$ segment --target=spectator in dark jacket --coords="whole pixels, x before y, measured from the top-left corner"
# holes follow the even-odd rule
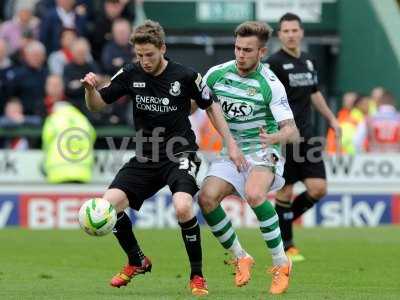
[[[40,126],[41,122],[41,118],[38,116],[28,116],[24,114],[23,107],[21,103],[18,98],[12,98],[7,101],[5,106],[4,115],[0,115],[0,128],[14,128],[22,126],[36,127]],[[9,149],[18,150],[25,150],[29,148],[29,142],[27,138],[21,137],[16,137],[10,138],[1,139],[0,143],[0,147]]]
[[[101,58],[102,50],[105,44],[112,39],[111,28],[112,30],[112,24],[116,19],[120,18],[124,18],[133,23],[134,17],[134,5],[133,1],[128,1],[112,0],[104,0],[103,11],[96,16],[94,24],[94,29],[92,33],[91,44],[93,47],[93,56],[98,62]]]
[[[50,10],[42,20],[40,28],[40,39],[46,47],[48,53],[58,50],[60,47],[60,43],[59,39],[61,32],[63,28],[71,28],[75,29],[80,36],[85,36],[87,32],[86,31],[87,22],[85,14],[78,14],[79,10],[76,11],[74,8],[75,0],[56,0],[56,7]]]
[[[4,109],[5,100],[10,96],[10,81],[13,79],[14,75],[13,67],[12,62],[8,55],[7,54],[7,45],[5,41],[1,39],[0,40],[0,115],[3,113]]]
[[[14,77],[10,84],[10,87],[12,96],[16,96],[21,100],[25,114],[30,115],[38,115],[43,116],[45,113],[43,103],[45,82],[47,77],[47,69],[45,64],[46,54],[43,44],[37,41],[32,41],[23,49],[24,57],[24,62],[22,66],[16,68]]]
[[[75,3],[75,8],[78,14],[81,15],[86,15],[89,21],[92,19],[95,13],[94,9],[95,5],[94,4],[99,0],[76,0]],[[49,11],[53,8],[54,8],[56,4],[56,0],[33,0],[38,2],[36,3],[35,8],[35,15],[39,17],[40,19],[44,18]],[[21,0],[24,1],[28,1],[26,0]]]
[[[63,76],[66,96],[71,102],[73,104],[83,112],[87,114],[84,96],[84,89],[80,81],[87,73],[91,72],[98,73],[99,69],[96,63],[91,60],[90,50],[90,46],[86,39],[82,38],[78,38],[74,43],[71,48],[72,54],[72,62],[65,66]]]
[[[118,19],[113,23],[112,30],[112,40],[107,43],[103,49],[102,56],[102,67],[106,74],[111,75],[115,74],[123,65],[132,61],[133,57],[133,51],[132,47],[129,43],[131,32],[131,25],[127,20],[123,19]]]

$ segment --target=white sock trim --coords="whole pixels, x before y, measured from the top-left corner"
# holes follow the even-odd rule
[[[237,236],[236,236],[233,242],[231,247],[228,248],[228,249],[236,258],[240,258],[244,257],[249,256],[247,252],[243,249],[239,241]]]
[[[264,239],[264,240],[269,241],[274,239],[280,236],[281,232],[279,227],[277,227],[277,228],[270,232],[264,233],[262,233],[262,235]]]
[[[278,215],[276,213],[274,216],[266,220],[260,222],[260,227],[268,227],[279,221]]]
[[[230,220],[226,215],[225,218],[215,225],[211,226],[210,227],[211,231],[214,232],[220,231],[222,229],[230,222]]]
[[[227,232],[222,235],[218,237],[218,241],[219,239],[220,243],[222,243],[226,242],[234,233],[235,235],[235,232],[233,228],[231,227]]]
[[[279,256],[283,255],[286,256],[285,251],[284,253],[284,249],[282,241],[274,248],[269,248],[271,255],[274,256],[279,255]]]

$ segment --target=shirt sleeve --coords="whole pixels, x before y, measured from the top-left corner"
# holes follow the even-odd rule
[[[294,119],[293,114],[288,102],[288,100],[285,89],[283,85],[275,75],[270,71],[269,75],[271,79],[271,83],[270,84],[272,92],[272,98],[269,105],[271,111],[276,122],[280,122],[289,119]]]
[[[111,79],[111,81],[109,85],[99,90],[99,92],[103,100],[108,104],[115,102],[123,96],[128,94],[128,90],[126,87],[126,70],[122,67]]]
[[[318,73],[316,67],[315,67],[316,65],[314,60],[312,60],[313,68],[313,72],[312,72],[314,84],[312,88],[312,93],[315,93],[319,91],[320,90],[319,85]]]
[[[189,84],[190,92],[190,98],[194,100],[195,100],[196,104],[202,109],[206,109],[211,106],[213,102],[218,102],[217,98],[215,97],[209,88],[206,84],[202,77],[199,73],[193,73],[193,76],[191,76]]]

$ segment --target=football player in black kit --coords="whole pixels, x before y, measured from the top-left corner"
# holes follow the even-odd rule
[[[290,106],[293,112],[296,124],[299,129],[302,140],[298,145],[286,145],[286,160],[284,172],[285,185],[276,195],[276,211],[278,215],[284,246],[287,254],[294,262],[304,260],[304,257],[295,246],[293,240],[292,222],[309,209],[325,195],[327,190],[326,174],[321,152],[322,146],[318,139],[313,138],[311,119],[311,104],[326,118],[329,124],[335,131],[338,139],[340,135],[340,129],[338,121],[328,106],[318,87],[318,79],[314,61],[307,53],[302,52],[300,48],[304,33],[301,20],[296,14],[287,13],[280,18],[278,36],[282,45],[282,49],[270,56],[266,61],[271,69],[285,86]],[[293,194],[293,184],[302,180],[307,190],[299,195],[291,202]]]
[[[137,62],[126,65],[113,76],[109,85],[97,91],[95,87],[97,83],[96,74],[88,73],[82,81],[85,87],[86,104],[91,111],[97,111],[126,95],[131,96],[134,106],[134,118],[136,130],[136,155],[120,169],[103,198],[109,201],[118,212],[118,220],[113,231],[128,258],[128,263],[123,270],[112,278],[111,285],[117,288],[126,285],[134,276],[151,271],[152,264],[140,248],[132,230],[132,224],[128,216],[124,211],[128,206],[138,211],[144,200],[150,197],[167,184],[172,192],[172,198],[191,268],[189,286],[194,296],[208,295],[208,288],[202,272],[202,255],[199,225],[192,209],[193,196],[198,190],[195,178],[199,164],[196,154],[198,147],[188,118],[191,110],[192,100],[199,107],[206,110],[216,128],[222,136],[229,149],[230,157],[238,168],[245,168],[246,162],[243,155],[230,133],[219,104],[214,101],[214,97],[202,81],[201,75],[186,67],[164,57],[166,50],[164,30],[159,23],[149,20],[136,28],[131,38],[131,42],[136,52]]]

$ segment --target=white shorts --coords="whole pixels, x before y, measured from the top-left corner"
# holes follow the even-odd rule
[[[220,158],[212,162],[208,170],[206,177],[213,176],[220,178],[231,184],[235,189],[238,195],[243,199],[245,199],[245,184],[250,172],[254,166],[262,166],[271,167],[275,175],[275,177],[270,189],[265,192],[280,190],[284,185],[285,181],[283,177],[284,165],[284,160],[275,149],[265,149],[252,154],[247,155],[245,156],[250,166],[246,171],[239,172],[233,162],[228,158]]]

